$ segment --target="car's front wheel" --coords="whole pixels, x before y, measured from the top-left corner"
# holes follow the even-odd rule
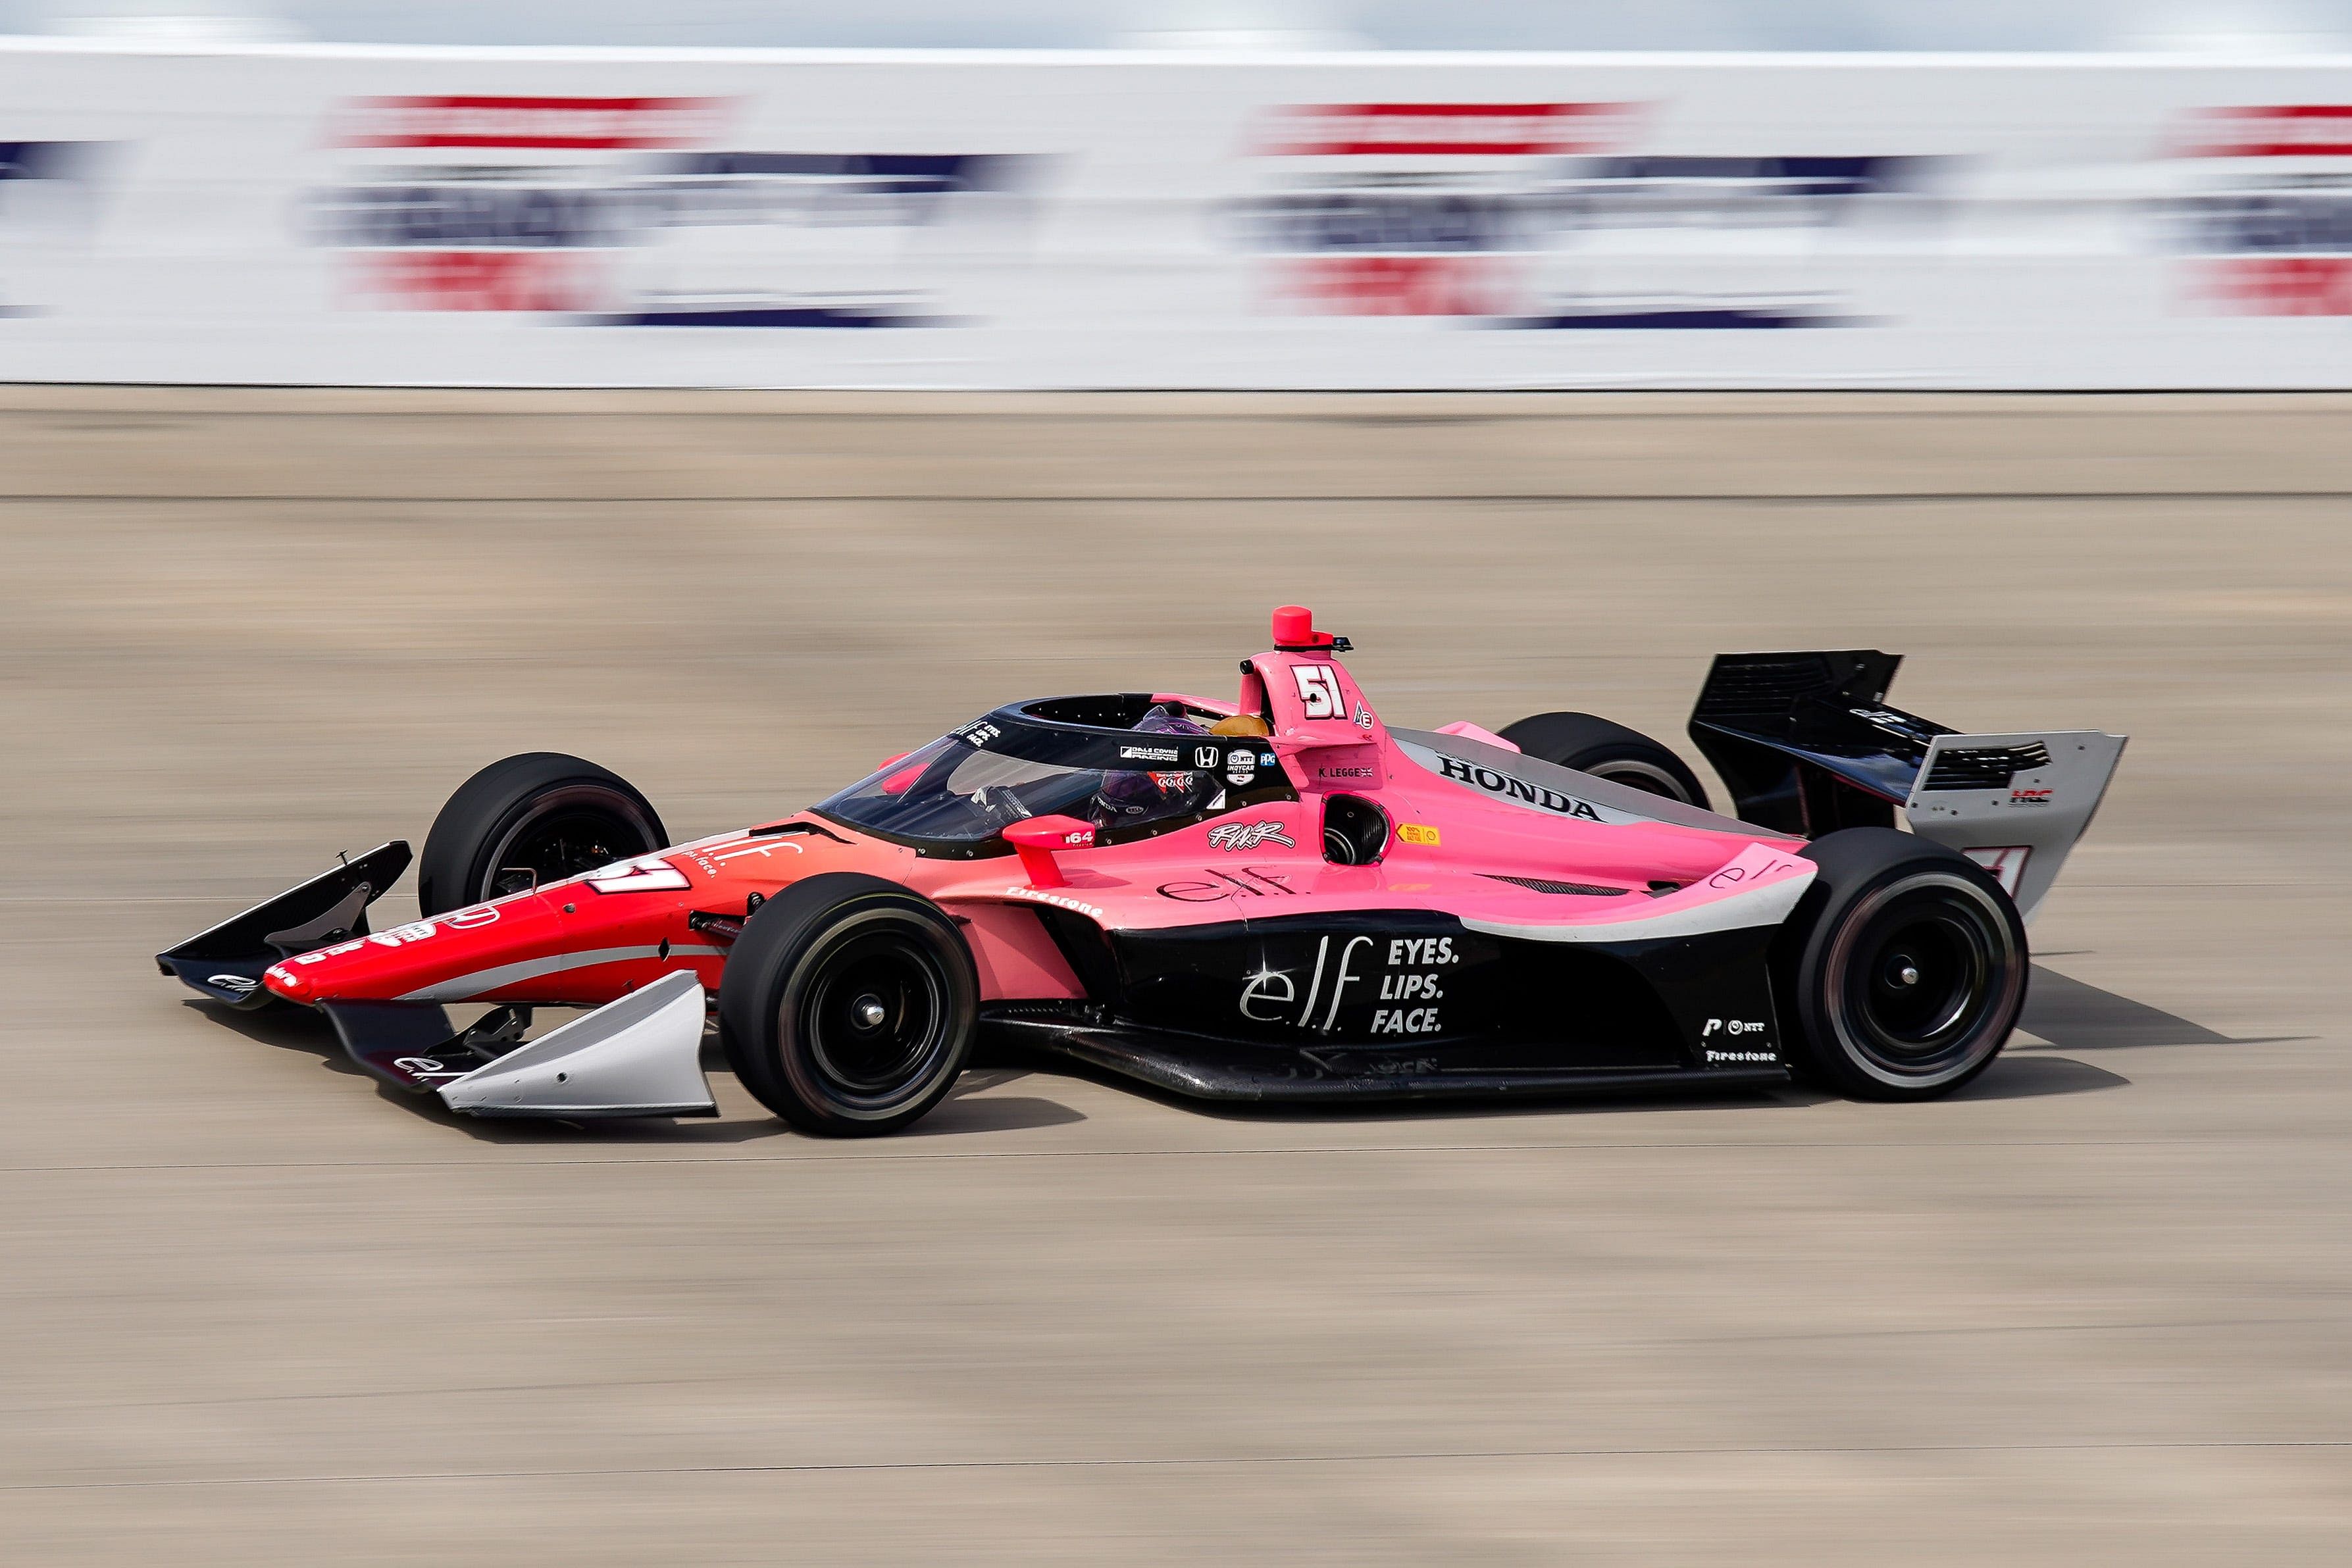
[[[478,770],[452,795],[432,825],[417,866],[420,913],[430,916],[555,883],[606,864],[660,850],[669,842],[660,820],[644,795],[615,773],[581,758],[553,753],[528,753],[508,758]]]
[[[835,1137],[890,1134],[918,1120],[948,1094],[968,1059],[977,1030],[979,985],[973,958],[955,924],[936,904],[898,883],[859,873],[820,874],[790,885],[758,907],[728,957],[719,997],[721,1036],[730,1063],[746,1087],[768,1107],[801,1131]]]
[[[2031,958],[2023,924],[2013,903],[1989,874],[1957,852],[1890,829],[1865,826],[1826,834],[1801,851],[1820,870],[1785,927],[1775,958],[1783,1021],[1790,1027],[1790,1061],[1801,1078],[1855,1099],[1923,1101],[1950,1092],[1986,1071],[2003,1046],[2022,1010]]]

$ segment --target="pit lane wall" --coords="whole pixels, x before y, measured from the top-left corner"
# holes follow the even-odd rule
[[[0,380],[165,382],[989,388],[2347,388],[2352,366],[2352,58],[2214,64],[2125,57],[1332,56],[431,51],[298,47],[200,53],[23,40],[0,47]]]

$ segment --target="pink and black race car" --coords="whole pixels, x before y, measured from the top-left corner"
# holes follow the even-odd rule
[[[1303,608],[1276,612],[1272,650],[1244,661],[1236,701],[1148,692],[1013,703],[898,758],[808,810],[677,847],[639,790],[587,760],[541,752],[494,763],[457,789],[428,833],[419,872],[420,921],[370,934],[364,910],[408,865],[407,845],[388,843],[159,955],[162,970],[232,1008],[289,1002],[322,1009],[355,1062],[384,1081],[477,1115],[571,1118],[715,1114],[699,1053],[711,1016],[732,1070],[776,1114],[812,1133],[871,1135],[904,1127],[942,1100],[976,1050],[1054,1052],[1182,1096],[1236,1101],[1359,1101],[1806,1082],[1853,1096],[1908,1101],[1948,1092],[1989,1066],[2017,1020],[2029,977],[2025,923],[2100,801],[2124,742],[2104,733],[1961,735],[1885,706],[1897,659],[1874,652],[1724,655],[1715,662],[1690,731],[1734,793],[1742,821],[1711,813],[1694,772],[1665,746],[1588,714],[1542,714],[1494,734],[1462,722],[1431,733],[1386,727]],[[535,1007],[594,1009],[527,1039]],[[448,1004],[490,1009],[461,1030]]]

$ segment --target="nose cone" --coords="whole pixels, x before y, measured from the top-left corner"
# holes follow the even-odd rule
[[[827,830],[804,834],[764,829],[719,836],[622,862],[527,894],[442,915],[289,959],[268,970],[263,981],[270,993],[296,1002],[493,1002],[598,1006],[677,967],[693,967],[714,987],[724,962],[725,946],[696,929],[689,916],[698,910],[739,916],[790,882],[820,870],[856,869],[891,876],[915,859],[913,851]]]
[[[264,987],[271,993],[286,1000],[306,1004],[314,999],[314,988],[307,976],[297,972],[288,965],[282,964],[269,968],[263,977]]]
[[[510,972],[562,951],[565,920],[562,904],[545,893],[530,893],[412,923],[290,958],[267,970],[263,983],[273,995],[301,1003],[351,1000],[400,1000],[466,976]]]

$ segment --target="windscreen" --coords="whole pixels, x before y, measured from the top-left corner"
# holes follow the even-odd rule
[[[815,810],[848,826],[950,853],[984,853],[1002,847],[1002,831],[1027,818],[1060,814],[1090,823],[1109,841],[1160,831],[1274,793],[1289,793],[1270,750],[1260,757],[1253,741],[1209,737],[1191,726],[1177,733],[1149,715],[1136,728],[1123,733],[1012,721],[999,714],[900,758],[857,784],[819,803]]]

